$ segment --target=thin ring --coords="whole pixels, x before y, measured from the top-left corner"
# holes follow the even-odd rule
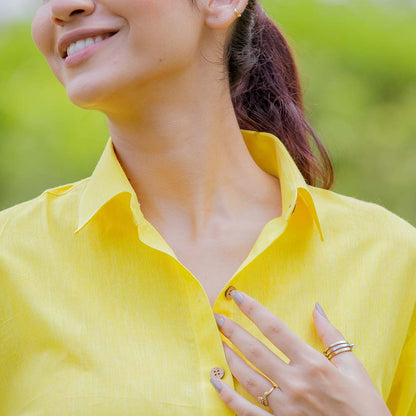
[[[337,355],[333,353],[339,350],[347,347],[352,349],[354,346],[354,344],[347,343],[349,342],[345,340],[341,340],[334,343],[327,347],[328,348],[324,350],[323,353],[327,358],[331,355]]]
[[[257,398],[260,404],[265,406],[269,407],[268,397],[273,391],[277,386],[275,385],[273,385],[272,388],[264,393],[263,396],[258,396]]]
[[[331,348],[331,350],[326,354],[327,358],[328,356],[333,354],[337,351],[348,347],[352,349],[354,346],[354,344],[350,344],[346,343],[348,344],[341,344],[335,347]]]
[[[330,360],[335,356],[344,352],[347,352],[352,351],[352,347],[350,345],[339,350],[328,355],[328,360]]]
[[[235,7],[234,12],[238,18],[242,16],[241,15],[237,10]]]
[[[345,340],[340,340],[342,341],[338,341],[328,346],[325,351],[322,352],[326,355],[330,349],[336,346],[343,344],[347,344],[349,343]]]

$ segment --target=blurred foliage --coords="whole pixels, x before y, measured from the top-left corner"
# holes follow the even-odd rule
[[[364,0],[354,0],[339,2],[304,0],[262,0],[263,7],[279,25],[293,49],[300,71],[304,91],[305,105],[309,121],[327,146],[335,166],[335,184],[333,189],[337,192],[382,205],[416,226],[416,81],[416,11],[414,7],[400,7],[394,2],[382,5]]]
[[[336,2],[311,0],[262,0],[263,7],[278,24],[292,47],[299,67],[304,90],[306,111],[312,125],[328,148],[335,166],[336,180],[333,190],[337,192],[382,205],[416,225],[416,41],[415,8],[379,5],[366,0]],[[29,23],[10,26],[2,30],[0,40],[0,159],[0,209],[34,197],[47,188],[75,181],[90,175],[96,164],[108,137],[105,117],[100,113],[81,110],[70,103],[63,88],[52,75],[45,61],[32,42]]]

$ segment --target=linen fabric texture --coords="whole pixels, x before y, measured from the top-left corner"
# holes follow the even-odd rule
[[[308,185],[280,140],[270,133],[241,130],[247,149],[260,168],[281,180],[283,213],[265,225],[246,258],[219,294],[212,309],[203,288],[156,229],[143,215],[136,195],[115,155],[111,136],[91,177],[77,182],[47,190],[36,198],[2,211],[0,219],[0,416],[40,415],[45,416],[150,416],[164,415],[179,416],[230,416],[234,414],[222,403],[210,382],[209,372],[214,366],[225,369],[224,381],[253,403],[258,404],[233,377],[227,364],[213,312],[227,315],[257,337],[281,358],[286,359],[239,310],[235,302],[224,297],[225,289],[231,285],[255,298],[278,316],[307,343],[320,352],[324,349],[314,329],[312,313],[316,301],[320,302],[331,321],[355,347],[354,352],[363,363],[394,416],[416,416],[416,228],[383,207]]]

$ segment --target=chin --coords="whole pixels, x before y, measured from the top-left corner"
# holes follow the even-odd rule
[[[68,98],[73,104],[81,108],[86,109],[97,109],[100,107],[100,103],[106,100],[106,97],[109,93],[109,89],[101,82],[98,81],[94,83],[89,82],[88,84],[83,83],[79,83],[71,82],[70,84],[65,86]]]

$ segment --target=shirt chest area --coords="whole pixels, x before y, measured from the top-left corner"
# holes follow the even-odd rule
[[[226,361],[220,336],[208,298],[199,282],[176,262],[169,259],[160,265],[161,255],[155,256],[153,251],[122,256],[114,251],[104,251],[100,261],[93,260],[81,250],[77,262],[63,255],[52,263],[44,262],[40,268],[44,271],[41,278],[27,268],[18,271],[21,276],[19,285],[10,289],[11,300],[18,312],[14,317],[12,337],[18,349],[10,352],[16,360],[11,367],[8,400],[5,414],[30,415],[38,413],[45,415],[165,415],[229,415],[233,414],[220,401],[209,380],[211,368],[220,367],[225,371],[224,380],[233,387],[234,381]],[[222,293],[218,297],[214,310],[237,319],[238,307]]]
[[[143,291],[137,292],[129,285],[124,286],[108,283],[103,286],[86,287],[76,292],[69,284],[59,288],[55,286],[53,296],[48,297],[47,289],[41,298],[39,292],[30,302],[21,300],[20,316],[16,317],[14,331],[10,335],[17,347],[16,351],[10,351],[13,361],[10,371],[10,379],[8,399],[4,404],[5,414],[28,415],[129,415],[178,415],[213,414],[231,414],[218,400],[209,382],[209,372],[214,367],[226,368],[220,337],[212,315],[192,313],[186,301],[171,301],[165,296],[153,297]],[[229,371],[226,376],[228,383],[234,383]]]
[[[304,341],[318,349],[322,348],[314,330],[311,313],[316,299],[325,305],[349,340],[359,345],[371,344],[373,335],[364,322],[346,320],[345,307],[355,300],[342,303],[335,286],[324,288],[330,272],[322,261],[292,261],[281,253],[270,250],[269,257],[252,262],[223,287],[212,309],[203,287],[196,278],[177,261],[154,250],[128,251],[112,246],[112,250],[104,248],[92,259],[87,251],[79,250],[78,261],[62,255],[53,262],[42,264],[42,279],[29,270],[21,271],[25,277],[10,293],[18,311],[12,336],[19,347],[13,356],[16,360],[11,375],[10,396],[10,414],[78,415],[157,414],[185,415],[204,414],[232,415],[222,403],[209,382],[210,370],[218,366],[225,370],[224,380],[248,398],[230,372],[222,348],[221,339],[212,312],[225,314],[266,343],[258,329],[243,316],[234,302],[225,296],[226,288],[232,285],[257,299],[288,324]],[[376,368],[388,351],[373,351],[362,349],[361,356],[366,367]],[[381,379],[383,375],[381,368],[375,376]],[[307,272],[310,279],[304,279]]]

